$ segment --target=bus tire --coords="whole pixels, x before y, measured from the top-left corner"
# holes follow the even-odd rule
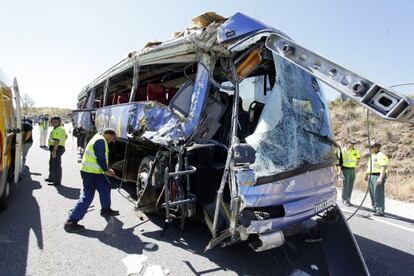
[[[151,162],[156,158],[153,156],[147,156],[142,159],[138,170],[136,184],[137,203],[136,208],[146,213],[153,213],[156,211],[155,204],[157,199],[155,189],[152,182],[152,179],[147,179],[147,184],[143,183],[142,178],[142,173],[146,173],[148,178],[151,166]],[[148,186],[146,189],[146,184]]]

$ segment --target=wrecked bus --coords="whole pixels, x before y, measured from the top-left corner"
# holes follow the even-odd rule
[[[78,109],[73,114],[74,125],[80,144],[85,144],[95,132],[107,127],[115,128],[118,137],[110,152],[110,163],[117,169],[123,180],[136,184],[136,208],[145,212],[155,212],[163,214],[166,224],[176,220],[183,228],[188,218],[202,218],[213,236],[207,248],[248,240],[253,250],[260,251],[283,245],[285,235],[295,234],[296,226],[329,209],[336,203],[335,144],[332,138],[328,106],[318,80],[325,82],[381,116],[393,120],[412,120],[411,102],[297,45],[281,32],[241,13],[225,18],[213,13],[207,13],[193,19],[195,26],[174,34],[176,38],[165,42],[148,43],[142,51],[134,52],[86,86],[78,98]]]

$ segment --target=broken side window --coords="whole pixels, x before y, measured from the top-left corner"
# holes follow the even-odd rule
[[[118,74],[115,75],[109,78],[109,83],[106,102],[106,106],[128,103],[131,95],[131,91],[133,80],[133,67],[131,67]]]
[[[95,92],[93,96],[94,101],[93,106],[94,108],[98,108],[103,107],[104,103],[104,93],[105,81],[96,86],[94,90]]]

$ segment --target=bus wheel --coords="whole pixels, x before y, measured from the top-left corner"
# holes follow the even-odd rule
[[[149,175],[152,161],[154,160],[154,156],[147,156],[142,159],[139,167],[137,177],[136,184],[137,204],[137,208],[144,212],[151,213],[155,211],[155,205],[156,199],[155,190],[152,181],[153,178],[149,179]]]

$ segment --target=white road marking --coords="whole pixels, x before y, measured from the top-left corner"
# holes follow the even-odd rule
[[[392,226],[414,233],[414,229],[412,228],[407,227],[397,224],[384,220],[383,220],[371,215],[368,212],[368,216],[364,215],[363,216],[363,217],[372,219],[373,220],[386,224]],[[342,211],[347,213],[351,213],[351,215],[354,211],[347,209],[345,209],[341,208]]]
[[[370,216],[372,217],[370,218],[376,221],[381,222],[385,224],[389,224],[388,225],[396,227],[407,231],[412,232],[414,233],[414,229],[410,228],[400,225],[390,222]]]

